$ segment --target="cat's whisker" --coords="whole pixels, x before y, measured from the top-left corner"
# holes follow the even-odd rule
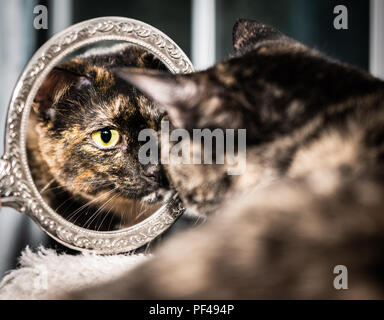
[[[151,209],[149,204],[142,202],[140,202],[140,210],[138,214],[136,215],[135,219],[137,220],[142,216],[147,213]],[[144,205],[144,209],[143,207]]]
[[[83,210],[88,207],[90,207],[92,203],[99,201],[100,198],[108,195],[108,193],[107,193],[89,201],[74,211],[68,218],[68,219],[72,219],[73,218]],[[74,223],[78,220],[76,219]]]
[[[114,211],[115,204],[114,206],[113,202],[110,208],[105,214],[100,223],[99,228],[98,226],[97,230],[101,230],[100,229],[102,226],[105,220],[112,211]],[[111,223],[113,219],[113,214],[112,214],[110,222],[107,230],[111,230]],[[121,195],[121,192],[117,193],[114,197],[116,197]]]
[[[78,195],[74,194],[60,204],[58,207],[56,207],[55,211],[59,211],[60,208],[69,201],[70,201],[76,198],[77,196]],[[92,202],[92,200],[88,202],[82,206],[82,208],[86,206],[91,202]],[[105,194],[107,195],[110,191],[109,191]],[[98,199],[93,199],[96,200]],[[78,209],[80,209],[79,207]]]
[[[82,215],[81,213],[87,208],[88,209],[86,214],[84,215],[88,215],[89,211],[92,207],[92,203],[95,202],[99,201],[102,198],[100,197],[105,197],[109,195],[112,191],[109,191],[111,192],[102,195],[88,202],[81,207],[74,211],[68,219],[72,219],[76,216],[78,217],[73,221],[74,225]]]
[[[106,182],[103,180],[95,180],[93,181],[80,182],[76,183],[65,184],[58,186],[50,188],[45,188],[39,192],[41,193],[58,189],[62,189],[68,187],[70,187],[78,185],[88,185],[102,183],[106,186],[111,185],[114,183],[112,182]],[[49,183],[51,184],[54,180],[53,178],[53,181]]]
[[[83,227],[88,228],[93,222],[96,218],[102,211],[105,206],[118,196],[119,196],[119,194],[115,194],[108,200],[99,207],[85,223],[84,223]]]
[[[108,196],[115,191],[115,187],[114,189],[108,191],[89,201],[74,211],[68,218],[68,219],[72,219],[73,218],[84,209],[94,203],[100,201],[103,197],[107,197]],[[72,223],[76,223],[77,219]]]
[[[100,229],[102,226],[105,220],[108,216],[112,210],[112,208],[110,208],[106,213],[101,221],[99,225],[99,227],[97,227],[97,231],[100,231]],[[110,226],[107,230],[109,231],[110,230]]]
[[[90,218],[85,222],[84,227],[86,228],[90,228],[90,227],[95,220],[99,217],[100,213],[101,213],[105,212],[101,209],[103,208],[99,208],[98,210],[94,212]],[[116,195],[114,196],[106,202],[106,204],[112,200],[116,197]],[[107,210],[106,216],[108,216],[108,213],[112,208],[108,211]],[[103,207],[105,207],[104,205]]]
[[[119,229],[122,229],[122,227],[125,222],[125,209],[124,211],[120,211],[119,214],[120,216]]]
[[[111,218],[108,226],[108,230],[111,230],[111,226],[114,219],[114,215],[112,213]]]
[[[39,191],[40,193],[41,194],[45,192],[46,189],[47,191],[47,189],[55,180],[54,178],[52,179]]]
[[[110,209],[107,212],[101,222],[97,230],[99,230],[103,224],[108,215],[109,215],[114,207],[114,205],[112,205]],[[111,223],[113,219],[113,214],[112,216],[112,220],[111,218],[110,223],[107,230],[111,230]],[[116,196],[120,196],[121,194],[121,192],[120,192],[116,194]],[[121,223],[120,221],[120,229],[122,228]]]
[[[70,201],[76,198],[76,195],[73,195],[67,199],[60,204],[55,210],[57,213],[61,207],[69,201]]]

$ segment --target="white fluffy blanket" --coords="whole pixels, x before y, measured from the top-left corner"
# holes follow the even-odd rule
[[[142,254],[103,256],[93,254],[85,253],[77,255],[58,255],[55,250],[40,248],[37,252],[33,252],[27,247],[23,252],[19,260],[20,266],[18,269],[12,270],[0,281],[0,300],[11,299],[53,299],[75,289],[80,289],[92,285],[101,284],[113,280],[121,275],[125,272],[150,258],[150,256]]]

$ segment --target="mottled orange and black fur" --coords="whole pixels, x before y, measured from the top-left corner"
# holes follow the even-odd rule
[[[170,164],[165,166],[170,182],[179,193],[186,206],[209,216],[206,224],[169,240],[155,253],[155,257],[113,283],[75,293],[71,298],[99,298],[114,299],[131,298],[180,299],[331,298],[384,298],[384,260],[383,256],[384,218],[384,82],[365,72],[331,59],[285,36],[266,25],[247,20],[240,20],[234,27],[235,56],[207,70],[189,75],[155,74],[126,69],[118,75],[136,86],[164,107],[175,126],[188,129],[199,128],[246,128],[247,135],[247,169],[244,175],[228,176],[224,165],[194,165]],[[348,269],[348,290],[335,290],[333,268],[338,265],[345,265]]]
[[[150,212],[145,213],[142,201],[153,202],[160,201],[164,193],[160,190],[166,183],[160,165],[141,165],[138,160],[138,151],[141,145],[137,139],[139,131],[144,128],[157,129],[163,114],[152,102],[136,89],[127,85],[112,74],[113,68],[131,67],[167,70],[161,62],[151,54],[136,46],[128,44],[118,44],[111,47],[93,49],[54,68],[43,82],[35,98],[30,123],[30,130],[28,146],[31,167],[37,186],[51,206],[71,220],[87,227],[103,228],[102,221],[111,224],[112,214],[107,217],[109,212],[116,213],[121,217],[120,223],[125,226],[139,221],[146,217]],[[93,144],[90,136],[93,132],[105,128],[112,128],[120,131],[121,141],[117,148],[101,150]]]

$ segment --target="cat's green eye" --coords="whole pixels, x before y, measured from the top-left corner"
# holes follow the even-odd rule
[[[115,147],[120,141],[120,135],[118,131],[114,129],[105,128],[94,132],[91,136],[92,140],[96,145],[97,146],[102,149],[107,149]]]

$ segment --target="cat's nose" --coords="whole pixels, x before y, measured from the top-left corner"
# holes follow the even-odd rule
[[[165,173],[160,164],[149,164],[143,166],[143,174],[147,179],[157,183],[159,188],[169,188],[169,183],[167,178],[166,177]]]
[[[158,177],[161,170],[161,166],[158,164],[148,164],[143,167],[143,174],[147,177],[152,178],[156,178]]]

